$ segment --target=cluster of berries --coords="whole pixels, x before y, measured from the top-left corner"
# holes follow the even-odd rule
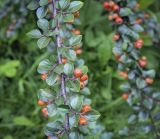
[[[119,5],[112,1],[108,1],[110,2],[104,2],[103,6],[107,11],[111,12],[108,18],[110,22],[114,20],[116,24],[122,24],[124,21],[122,17],[120,17],[119,12],[121,7]],[[147,64],[147,58],[144,56],[143,56],[138,60],[137,64],[138,62],[138,64],[141,68],[145,68]],[[134,44],[134,48],[139,49],[141,49],[144,43],[145,42],[141,39],[137,39],[139,40],[136,40]],[[125,71],[123,71],[119,72],[119,75],[123,78],[127,80],[128,80],[128,74],[129,70]],[[121,41],[121,35],[118,33],[117,33],[113,36],[113,40],[119,42],[117,41]],[[148,77],[146,77],[145,80],[145,82],[149,85],[153,84],[154,80],[152,78]],[[124,93],[122,96],[123,99],[126,100],[128,99],[129,95],[129,93]],[[117,59],[120,63],[121,61],[121,55],[117,54],[115,55],[116,61]],[[137,19],[136,22],[136,24],[139,24],[143,21],[139,21],[142,19]],[[138,9],[140,6],[138,3],[135,8],[136,9]],[[150,15],[146,14],[146,18],[150,17],[148,16]]]
[[[91,110],[91,106],[89,105],[84,105],[81,111],[80,115],[81,115],[79,119],[79,125],[84,125],[88,124],[87,118],[85,117],[85,113],[89,112]]]

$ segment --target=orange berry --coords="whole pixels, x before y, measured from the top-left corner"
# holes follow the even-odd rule
[[[62,58],[62,64],[66,64],[67,63],[67,59],[66,58]]]
[[[123,19],[121,17],[117,17],[119,18],[116,18],[115,22],[118,24],[122,24],[123,23]]]
[[[141,24],[142,23],[142,19],[139,18],[136,20],[136,24]]]
[[[129,94],[128,93],[124,93],[122,96],[122,99],[127,100],[129,96]]]
[[[47,106],[47,103],[41,100],[38,100],[38,105],[41,106]]]
[[[115,34],[113,37],[114,41],[118,41],[120,39],[120,35],[119,34]]]
[[[41,111],[44,117],[48,117],[48,112],[47,108],[42,108],[42,110]]]
[[[152,83],[153,85],[154,80],[151,78],[146,78],[145,80],[147,84],[151,85]]]
[[[114,19],[113,16],[114,15],[109,15],[108,18],[109,21],[112,21]]]
[[[91,110],[91,106],[89,105],[84,105],[81,111],[83,113],[89,112]]]
[[[119,72],[119,76],[123,77],[124,79],[128,79],[128,74],[125,72]]]
[[[118,11],[120,9],[118,5],[114,5],[113,7],[113,11]]]
[[[81,69],[75,69],[74,72],[74,76],[77,78],[81,77],[82,75],[83,74]]]
[[[72,29],[71,32],[76,35],[80,35],[82,33],[80,31],[76,29]]]
[[[139,64],[142,68],[146,66],[147,64],[147,59],[144,55],[138,62]]]
[[[117,13],[116,13],[112,15],[112,18],[115,19],[119,17]]]
[[[116,4],[112,1],[109,1],[109,5],[112,9],[115,5]]]
[[[104,9],[109,10],[110,6],[108,2],[104,2],[103,5]]]
[[[87,123],[87,118],[83,117],[80,117],[79,122],[80,125],[86,125]]]
[[[140,39],[136,41],[134,45],[134,47],[138,49],[142,48],[142,46],[144,42],[142,39]]]
[[[86,75],[83,75],[80,79],[81,82],[83,82],[87,80],[88,80],[88,75],[84,74]]]
[[[79,17],[80,16],[80,12],[78,11],[74,13],[73,12],[74,17]]]
[[[80,89],[83,89],[85,85],[84,82],[80,82]]]
[[[121,57],[121,55],[117,54],[115,55],[115,59],[119,61]]]
[[[76,55],[78,55],[82,54],[83,50],[82,52],[82,49],[79,49],[75,50]]]
[[[41,75],[41,79],[43,80],[47,80],[46,79],[48,75],[49,74],[45,73]]]

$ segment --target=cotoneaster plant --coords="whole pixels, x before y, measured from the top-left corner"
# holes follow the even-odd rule
[[[0,36],[2,33],[2,40],[6,38],[10,38],[14,36],[16,33],[17,29],[21,28],[22,26],[26,21],[26,17],[28,14],[28,10],[26,6],[26,5],[28,2],[28,0],[20,1],[22,0],[16,0],[14,1],[10,0],[6,0],[3,5],[1,9],[0,10],[0,20],[2,20],[2,22],[1,23],[6,25],[7,27],[8,28],[3,28],[0,33]]]
[[[160,94],[158,90],[152,86],[154,82],[155,71],[151,69],[147,69],[146,66],[148,62],[146,57],[142,55],[140,51],[143,46],[143,39],[140,38],[139,33],[144,31],[143,27],[139,24],[137,24],[137,14],[134,14],[139,6],[136,0],[116,0],[112,1],[108,1],[103,4],[104,8],[110,13],[108,19],[111,21],[116,33],[113,38],[115,41],[115,46],[113,50],[115,57],[118,62],[119,75],[126,80],[125,84],[121,86],[122,90],[125,92],[121,97],[128,102],[135,112],[134,114],[129,117],[128,122],[133,125],[130,131],[127,127],[120,131],[120,135],[133,135],[138,133],[142,135],[145,134],[150,133],[152,138],[160,139],[160,124],[159,126],[160,115],[159,111],[160,97],[159,99]]]
[[[32,1],[28,7],[32,10],[36,10],[36,14],[38,18],[37,24],[39,29],[34,29],[28,33],[28,36],[38,39],[37,44],[40,49],[45,49],[46,51],[50,51],[50,56],[47,58],[41,61],[38,67],[38,71],[41,75],[41,79],[47,84],[45,89],[40,89],[38,96],[39,98],[38,105],[42,107],[41,111],[44,117],[48,118],[48,122],[44,129],[46,135],[50,138],[62,138],[66,139],[85,138],[85,136],[89,137],[90,133],[93,137],[92,131],[96,125],[96,121],[100,116],[98,112],[91,107],[91,100],[85,97],[89,94],[89,90],[86,86],[88,82],[88,74],[87,76],[88,69],[86,65],[84,65],[84,60],[77,58],[82,52],[82,41],[82,36],[79,30],[75,29],[73,24],[77,19],[79,15],[79,9],[84,5],[81,1],[59,0],[42,0],[38,1]]]
[[[157,21],[156,17],[153,17],[152,14],[151,14],[148,12],[144,12],[142,11],[141,13],[141,11],[137,13],[137,17],[136,22],[144,27],[144,32],[151,37],[153,44],[153,45],[158,46],[160,42],[160,26],[158,22]]]

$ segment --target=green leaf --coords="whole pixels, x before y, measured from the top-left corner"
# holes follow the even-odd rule
[[[79,126],[78,125],[79,115],[73,115],[75,116],[70,117],[72,116],[69,117],[70,126],[71,128]]]
[[[82,89],[81,92],[82,94],[86,95],[90,95],[91,93],[89,89],[89,88],[86,87]]]
[[[13,139],[13,137],[9,135],[8,135],[3,138],[4,139]]]
[[[80,90],[80,82],[76,80],[69,80],[67,83],[67,87],[71,89],[71,90],[75,92],[79,92]]]
[[[39,3],[36,1],[32,1],[28,4],[27,8],[30,10],[34,10],[38,8],[39,7]]]
[[[155,70],[149,70],[147,71],[143,71],[143,75],[146,76],[153,78],[154,78],[156,73]]]
[[[51,39],[47,37],[43,36],[45,37],[41,37],[37,42],[38,47],[41,49],[46,47],[49,43]]]
[[[53,121],[55,122],[51,122],[46,125],[45,130],[45,132],[46,136],[49,132],[49,136],[51,132],[54,136],[54,134],[62,129],[62,123],[58,121]]]
[[[35,29],[27,33],[27,37],[28,36],[32,38],[40,38],[42,36],[41,32],[37,29]]]
[[[82,109],[83,101],[83,96],[75,95],[73,96],[71,96],[70,99],[70,104],[72,108],[78,112]]]
[[[143,101],[144,106],[150,110],[151,108],[152,110],[153,104],[153,99],[148,98]]]
[[[69,8],[70,0],[61,0],[58,2],[60,9],[62,9],[63,10],[67,8],[68,6]]]
[[[106,36],[103,35],[105,34],[101,35],[102,39],[102,43],[99,45],[98,50],[98,54],[97,52],[98,56],[100,62],[101,61],[100,63],[103,65],[105,65],[109,60],[110,58],[111,60],[112,53],[112,49],[114,45],[114,44],[112,40],[113,36],[114,35],[110,34],[106,37]]]
[[[39,99],[45,101],[43,102],[47,102],[54,99],[54,97],[55,97],[51,91],[52,90],[46,89],[40,89],[38,95],[38,97]]]
[[[74,68],[73,64],[69,63],[66,63],[64,66],[64,73],[67,75],[69,75],[73,73]]]
[[[139,120],[140,122],[144,122],[147,121],[149,116],[148,113],[144,112],[145,111],[140,111],[138,115]]]
[[[78,68],[82,70],[83,74],[87,74],[88,72],[88,67],[83,65],[79,66]]]
[[[56,67],[54,70],[55,73],[59,74],[63,73],[64,66],[61,64],[60,64],[57,66]]]
[[[71,46],[75,46],[81,43],[82,37],[82,35],[77,35],[72,37],[71,37],[69,41],[69,45]]]
[[[139,78],[136,80],[136,84],[139,89],[145,88],[144,87],[148,84],[146,84],[145,80]]]
[[[34,121],[29,121],[31,120],[26,117],[22,116],[18,116],[13,118],[13,123],[14,125],[25,126],[34,126],[36,125],[32,122]]]
[[[58,115],[58,113],[57,108],[55,104],[49,104],[48,106],[47,104],[47,109],[49,117],[52,117]]]
[[[67,14],[65,15],[64,16],[63,21],[66,22],[74,22],[74,15],[72,14]]]
[[[49,28],[49,24],[48,20],[44,19],[39,19],[37,23],[38,27],[44,31],[46,31],[47,29],[47,32]]]
[[[120,10],[120,14],[119,12],[120,16],[129,16],[130,14],[134,14],[133,13],[130,8],[121,8]]]
[[[37,69],[38,73],[42,74],[47,73],[51,70],[52,66],[52,64],[48,59],[44,59],[46,60],[41,61]]]
[[[52,73],[53,74],[49,75],[46,79],[46,83],[50,86],[53,86],[57,81],[57,75],[56,75]]]
[[[59,105],[57,109],[59,113],[63,114],[61,115],[68,113],[68,112],[70,108],[68,105]]]
[[[17,72],[16,68],[20,65],[20,61],[16,60],[9,60],[11,61],[6,61],[5,63],[0,65],[0,75],[4,75],[8,77],[14,77],[15,76]]]
[[[77,11],[83,6],[83,2],[79,1],[74,1],[72,2],[71,2],[68,10],[72,13],[76,12]]]
[[[85,116],[88,120],[90,122],[94,122],[100,117],[100,113],[97,111],[92,109],[92,110],[86,113]]]
[[[160,100],[160,92],[155,92],[157,93],[153,93],[153,98],[154,98],[158,100]]]
[[[76,54],[74,50],[69,50],[69,51],[65,53],[65,57],[69,60],[74,61],[76,60]]]
[[[146,0],[148,1],[144,0],[139,0],[139,4],[141,5],[141,9],[145,9],[149,6],[155,2],[155,0]]]
[[[47,12],[44,7],[41,7],[37,9],[36,14],[39,19],[45,17],[45,16]]]
[[[39,2],[40,6],[43,6],[48,4],[48,0],[40,0]]]
[[[143,32],[144,30],[142,26],[138,24],[135,24],[135,26],[134,24],[132,28],[137,32]]]

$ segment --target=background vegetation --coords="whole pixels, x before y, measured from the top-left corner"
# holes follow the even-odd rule
[[[36,71],[37,66],[41,59],[47,56],[49,53],[40,51],[36,46],[36,42],[26,37],[26,33],[35,27],[35,14],[29,11],[27,12],[22,8],[22,12],[27,14],[22,15],[18,12],[21,2],[19,0],[12,2],[8,0],[9,4],[8,7],[14,7],[4,18],[0,18],[0,139],[20,139],[18,138],[26,139],[30,138],[33,139],[44,139],[43,124],[45,120],[41,114],[40,109],[37,105],[37,90],[44,85]],[[83,54],[82,56],[86,61],[90,71],[89,74],[90,80],[89,85],[92,95],[89,97],[93,99],[93,107],[100,111],[101,115],[99,122],[104,125],[108,133],[113,133],[113,139],[119,139],[123,138],[117,133],[127,124],[127,118],[130,113],[128,104],[120,98],[122,93],[119,86],[124,82],[118,75],[116,68],[116,62],[112,53],[112,49],[114,46],[112,39],[113,31],[107,19],[107,13],[104,12],[102,4],[99,0],[84,0],[85,4],[81,12],[81,25],[79,28],[84,36],[83,41]],[[154,46],[150,43],[150,37],[145,40],[145,46],[142,52],[146,55],[149,60],[148,68],[153,68],[157,70],[157,75],[156,86],[160,83],[159,79],[160,75],[159,73],[160,57],[159,53],[160,49],[159,46]],[[143,10],[152,11],[151,14],[160,22],[160,10],[159,12],[160,5],[159,0],[140,0]],[[25,17],[25,21],[21,26],[16,28],[12,35],[6,35],[9,26],[13,24],[13,20],[21,17]],[[126,137],[126,139],[152,139],[152,134],[151,137],[139,134],[137,134],[132,137]],[[5,14],[4,6],[7,1],[0,1],[0,15],[4,12]],[[25,7],[28,1],[25,1]]]

